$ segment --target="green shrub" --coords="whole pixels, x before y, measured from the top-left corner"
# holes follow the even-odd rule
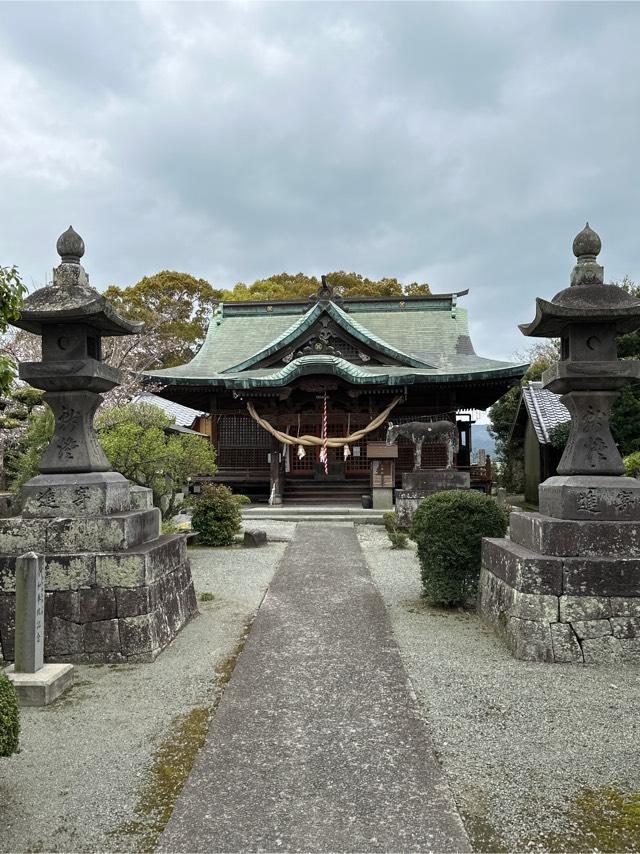
[[[629,455],[624,458],[625,472],[628,477],[635,477],[637,472],[640,470],[640,450]]]
[[[204,591],[199,594],[198,597],[199,601],[204,602],[209,602],[215,600],[215,596],[212,592]]]
[[[569,419],[568,421],[562,422],[554,426],[550,432],[550,442],[553,447],[559,450],[563,450],[566,446],[571,428],[571,422]]]
[[[417,543],[424,595],[431,603],[450,607],[464,604],[475,594],[480,573],[481,551],[481,541],[483,537],[504,537],[507,527],[507,516],[491,497],[472,490],[455,490],[436,493],[424,499],[418,507],[412,523],[411,536]]]
[[[19,717],[18,704],[15,690],[11,681],[0,671],[0,757],[8,756],[17,751],[19,736]]]
[[[222,485],[204,484],[199,496],[195,502],[192,518],[192,529],[198,533],[198,545],[219,546],[227,546],[233,544],[235,536],[241,531],[241,515],[239,503],[229,488]]]
[[[383,514],[383,520],[385,528],[393,549],[402,549],[406,548],[408,540],[408,534],[398,523],[395,512],[390,511]]]
[[[234,494],[234,499],[240,507],[242,506],[251,505],[251,499],[247,496],[243,494]]]

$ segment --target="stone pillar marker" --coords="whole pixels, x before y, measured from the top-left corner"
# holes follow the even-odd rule
[[[640,328],[640,301],[618,286],[604,284],[604,268],[596,261],[601,249],[600,237],[587,224],[572,243],[576,260],[569,286],[549,301],[537,298],[534,322],[519,327],[526,336],[561,338],[560,360],[542,374],[543,385],[558,394],[571,415],[571,430],[557,473],[539,486],[539,513],[511,513],[509,539],[484,539],[479,595],[479,612],[503,637],[516,658],[554,662],[640,662],[640,480],[624,477],[624,465],[609,428],[611,407],[625,383],[640,378],[640,360],[617,360],[616,337]]]
[[[72,664],[44,664],[45,596],[44,558],[32,551],[19,557],[16,562],[15,664],[5,671],[15,687],[21,705],[38,706],[48,705],[72,685],[74,677]]]
[[[15,664],[15,673],[34,673],[42,668],[44,661],[44,607],[45,603],[44,564],[41,558],[34,552],[30,552],[16,559],[16,609]]]

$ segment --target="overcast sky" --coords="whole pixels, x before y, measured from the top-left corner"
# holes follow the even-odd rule
[[[55,239],[71,222],[88,244],[84,262],[94,286],[127,285],[163,268],[184,270],[222,287],[283,271],[317,274],[336,269],[429,282],[434,293],[471,288],[460,304],[469,308],[475,347],[481,355],[509,359],[526,345],[515,325],[533,318],[535,295],[550,297],[569,283],[572,239],[587,218],[601,236],[606,277],[640,279],[640,5],[631,3],[445,4],[413,3],[5,3],[0,3],[0,265],[18,264],[29,285],[42,286],[56,260]]]

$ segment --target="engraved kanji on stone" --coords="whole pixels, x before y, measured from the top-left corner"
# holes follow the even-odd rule
[[[590,465],[593,469],[597,466],[599,461],[607,461],[607,446],[603,439],[599,437],[593,437],[587,446],[587,457]]]
[[[577,509],[580,511],[596,514],[600,512],[598,495],[596,489],[591,488],[583,492],[578,493],[577,498]]]
[[[71,502],[77,507],[84,507],[87,499],[89,495],[89,487],[83,486],[78,486],[74,491],[74,496]]]
[[[76,410],[63,404],[59,417],[58,415],[58,423],[64,427],[73,427],[80,421],[80,413]]]
[[[602,410],[594,409],[593,405],[589,405],[584,416],[582,425],[584,432],[589,433],[598,432],[605,421],[606,415]]]
[[[636,497],[632,490],[621,490],[616,500],[616,509],[622,513],[635,509],[636,505]]]
[[[57,500],[55,490],[51,487],[49,487],[37,493],[36,498],[37,503],[42,507],[57,508],[59,504]]]
[[[79,444],[74,438],[69,436],[70,437],[62,437],[57,443],[58,459],[73,459],[73,450],[79,446]]]

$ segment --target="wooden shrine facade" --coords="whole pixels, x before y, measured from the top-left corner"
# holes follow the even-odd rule
[[[467,315],[457,302],[467,292],[419,297],[338,299],[325,284],[311,301],[254,302],[218,304],[201,350],[188,365],[148,373],[149,380],[164,385],[161,396],[211,414],[211,440],[217,449],[218,471],[214,478],[256,498],[289,499],[304,494],[305,500],[350,498],[365,489],[370,477],[367,441],[385,441],[387,422],[345,448],[329,448],[327,468],[320,462],[320,448],[282,443],[253,419],[248,410],[249,402],[266,425],[291,437],[322,436],[324,403],[326,399],[328,438],[349,436],[366,427],[395,400],[388,420],[394,423],[445,417],[457,422],[461,441],[455,465],[470,470],[477,487],[491,480],[490,466],[472,468],[471,418],[457,413],[488,407],[521,378],[527,367],[478,357],[469,338]],[[399,483],[402,473],[413,468],[413,446],[400,438],[396,474]],[[443,467],[446,462],[445,447],[423,445],[423,467]]]

